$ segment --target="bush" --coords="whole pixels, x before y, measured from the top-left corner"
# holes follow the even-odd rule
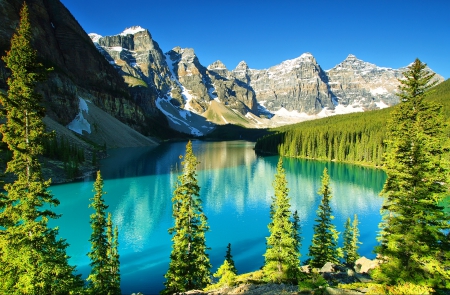
[[[300,278],[298,284],[298,288],[299,292],[321,289],[325,290],[325,287],[329,286],[328,285],[328,283],[322,276],[318,271],[317,269],[313,269],[311,273],[307,274],[306,273],[302,273],[303,278]]]

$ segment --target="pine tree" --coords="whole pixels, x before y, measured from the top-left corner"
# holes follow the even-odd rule
[[[299,261],[301,256],[300,251],[302,238],[301,235],[301,229],[300,218],[296,209],[293,215],[293,238],[295,242],[295,249],[297,249],[299,255],[298,257]]]
[[[108,208],[102,196],[106,194],[103,190],[103,181],[100,170],[98,171],[94,187],[95,196],[91,199],[92,203],[88,206],[96,210],[90,217],[90,222],[92,230],[90,241],[91,245],[91,251],[87,254],[91,261],[91,272],[87,279],[88,281],[88,289],[91,294],[105,295],[109,294],[111,281],[111,260],[110,262],[111,246],[110,241],[108,241],[108,222],[106,216],[106,209]]]
[[[219,278],[218,284],[220,285],[231,286],[234,284],[236,278],[236,274],[233,270],[233,266],[226,260],[224,260],[223,264],[218,268],[217,272],[213,274],[214,277]]]
[[[20,23],[11,40],[11,48],[2,59],[12,72],[7,82],[9,88],[6,96],[0,94],[1,113],[6,117],[6,123],[1,126],[2,139],[12,153],[12,158],[7,164],[6,171],[15,175],[15,182],[3,186],[8,195],[0,195],[0,294],[66,294],[81,288],[82,284],[80,277],[73,274],[75,268],[69,265],[66,250],[68,244],[63,240],[57,238],[58,232],[57,228],[48,228],[48,221],[58,217],[50,208],[60,203],[48,190],[51,181],[43,179],[41,168],[38,158],[43,152],[43,139],[48,136],[42,119],[46,111],[41,105],[41,97],[35,90],[36,83],[45,79],[45,69],[37,60],[37,53],[31,46],[31,26],[29,20],[28,7],[25,2],[20,12]]]
[[[445,234],[450,228],[450,216],[443,211],[443,207],[439,205],[447,189],[445,183],[447,183],[448,168],[444,153],[448,152],[448,146],[444,132],[445,124],[441,114],[441,106],[425,100],[427,90],[435,84],[432,80],[434,75],[427,70],[425,65],[417,58],[403,74],[405,79],[400,80],[399,95],[401,102],[394,110],[388,123],[388,149],[385,166],[387,177],[382,193],[385,199],[381,210],[383,217],[381,225],[380,244],[376,251],[387,260],[382,265],[378,278],[392,284],[401,281],[421,281],[433,286],[449,286],[450,275],[447,269],[450,265],[450,241]]]
[[[235,264],[233,258],[231,254],[231,243],[229,243],[227,247],[227,249],[225,259],[228,263],[230,266],[231,271],[235,274],[237,274],[237,270],[235,266]]]
[[[329,184],[330,179],[326,167],[323,172],[322,181],[322,188],[317,192],[323,196],[317,212],[317,217],[315,220],[313,239],[309,249],[309,255],[311,258],[310,264],[312,267],[319,268],[323,266],[326,262],[330,262],[338,264],[341,256],[341,250],[337,248],[337,242],[339,234],[332,223],[333,218],[330,202],[332,196]]]
[[[352,266],[359,257],[358,250],[359,246],[357,245],[362,243],[358,240],[359,235],[358,222],[357,216],[355,213],[353,222],[351,222],[350,216],[347,220],[345,224],[345,228],[343,236],[344,242],[343,248],[344,260],[348,266]]]
[[[107,295],[118,295],[122,294],[120,287],[120,265],[118,248],[119,244],[118,239],[118,228],[116,225],[113,230],[112,214],[108,212],[107,219],[107,230],[106,234],[108,243],[107,255],[109,272],[108,273],[109,275],[107,287]]]
[[[165,289],[161,292],[164,294],[170,294],[187,291],[187,290],[203,288],[210,283],[211,267],[207,250],[205,234],[209,229],[206,216],[203,212],[199,195],[200,189],[196,177],[196,170],[198,162],[192,150],[192,144],[190,140],[186,146],[186,154],[182,163],[183,167],[183,174],[179,176],[172,198],[173,210],[174,226],[169,229],[169,234],[173,234],[172,241],[173,243],[170,258],[169,268],[164,277],[168,280],[164,283]]]
[[[227,247],[227,249],[224,262],[223,263],[218,269],[216,273],[213,274],[214,277],[219,278],[220,278],[218,282],[219,285],[223,285],[232,286],[235,280],[237,273],[237,269],[236,269],[234,261],[231,254],[231,244],[229,243]]]
[[[270,235],[267,239],[267,246],[265,255],[265,263],[263,269],[265,275],[270,281],[279,282],[287,280],[294,280],[298,277],[300,263],[299,258],[300,254],[295,236],[294,224],[291,220],[291,215],[286,176],[283,166],[282,158],[280,157],[277,167],[277,173],[273,185],[275,192],[272,202],[270,216],[271,214],[271,222],[268,226]]]

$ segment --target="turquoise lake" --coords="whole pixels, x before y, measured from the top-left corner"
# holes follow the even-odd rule
[[[171,237],[167,231],[172,225],[171,199],[173,190],[181,164],[180,155],[185,155],[186,141],[161,145],[153,148],[128,148],[108,151],[109,157],[101,161],[100,167],[104,182],[105,200],[113,216],[113,220],[119,229],[121,285],[123,294],[137,293],[156,294],[163,289],[164,275],[167,271],[171,249]],[[206,235],[213,272],[222,264],[228,243],[232,243],[232,254],[239,273],[257,270],[264,264],[265,241],[268,234],[269,213],[278,156],[258,156],[253,149],[254,143],[245,141],[211,142],[193,141],[193,151],[201,163],[197,169],[203,207],[211,230]],[[317,193],[320,187],[323,169],[327,167],[330,176],[333,199],[331,203],[336,227],[342,233],[346,219],[358,213],[361,244],[359,254],[374,259],[373,247],[377,244],[376,238],[381,217],[379,211],[383,200],[379,195],[387,176],[381,170],[345,164],[284,158],[284,163],[291,201],[292,210],[298,210],[302,227],[302,261],[306,260],[316,213],[321,197]],[[93,195],[93,177],[88,177],[84,181],[51,186],[50,190],[61,203],[54,211],[63,217],[51,222],[50,226],[59,226],[59,233],[69,244],[68,253],[71,257],[70,262],[86,278],[90,270],[87,254],[90,249],[89,239],[91,232],[88,216],[94,212],[88,206]]]

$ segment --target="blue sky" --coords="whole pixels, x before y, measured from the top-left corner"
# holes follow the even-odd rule
[[[168,51],[176,46],[193,48],[201,63],[206,66],[217,60],[221,60],[230,70],[234,69],[240,61],[245,60],[250,68],[259,69],[269,68],[285,60],[295,58],[306,52],[313,54],[321,67],[325,70],[330,69],[352,54],[365,61],[384,67],[398,68],[406,66],[417,58],[446,79],[450,78],[450,0],[444,0],[372,0],[368,1],[324,0],[268,1],[264,0],[186,1],[173,0],[169,1],[139,0],[118,1],[114,0],[60,0],[74,16],[87,33],[97,33],[104,36],[118,34],[128,27],[138,25],[149,30],[164,52]]]

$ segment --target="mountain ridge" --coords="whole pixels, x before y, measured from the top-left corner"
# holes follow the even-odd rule
[[[324,71],[313,55],[307,52],[295,58],[283,61],[267,69],[252,69],[245,61],[241,61],[233,70],[229,70],[224,63],[218,60],[207,66],[202,65],[193,48],[176,47],[164,53],[158,46],[160,56],[166,56],[165,63],[154,60],[158,68],[163,69],[159,75],[165,79],[164,85],[152,84],[157,95],[156,100],[167,100],[182,113],[188,111],[206,118],[213,124],[235,124],[257,128],[273,127],[331,115],[384,108],[399,103],[395,94],[404,68],[396,69],[381,67],[359,59],[354,54],[349,54],[346,59],[330,69]],[[104,36],[99,39],[97,33],[90,34],[91,39],[104,50],[110,51],[115,49],[101,44],[108,44],[108,39],[126,35],[130,37],[143,32],[151,33],[146,29],[137,26],[125,29],[124,32],[111,36]],[[183,120],[184,115],[176,116],[172,108],[168,119],[171,127],[186,133],[186,126],[192,123]],[[213,101],[220,103],[233,112],[240,113],[243,117],[236,118],[237,121],[227,121],[222,113],[230,113],[223,108],[211,107]],[[211,126],[197,125],[195,135],[209,133]],[[152,46],[144,47],[136,54],[145,55],[147,51],[153,50]],[[161,109],[168,104],[156,103],[157,108],[165,114],[169,111]],[[127,62],[122,56],[116,56],[115,63]],[[435,75],[440,82],[444,79],[440,75]],[[127,63],[130,68],[137,64]],[[220,114],[213,115],[214,111]]]

